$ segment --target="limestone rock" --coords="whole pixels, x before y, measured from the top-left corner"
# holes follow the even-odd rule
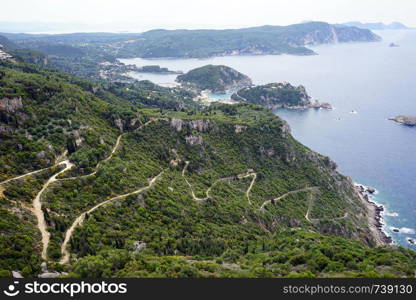
[[[16,97],[14,98],[6,98],[0,99],[0,110],[6,111],[8,113],[13,113],[22,108],[23,108],[22,98],[20,97]]]

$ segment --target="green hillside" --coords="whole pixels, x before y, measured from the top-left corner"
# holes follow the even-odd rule
[[[181,90],[159,89],[149,84],[139,85],[92,83],[61,73],[19,63],[3,62],[0,69],[0,276],[6,277],[16,270],[29,277],[37,276],[41,271],[40,263],[47,260],[49,271],[67,271],[71,277],[341,277],[415,276],[416,254],[410,250],[394,246],[378,247],[367,223],[369,213],[355,191],[350,179],[338,173],[333,161],[308,149],[293,138],[287,124],[268,110],[252,104],[198,106],[188,103]],[[44,220],[45,226],[38,226],[38,219]]]
[[[221,65],[208,65],[193,69],[186,73],[177,77],[176,81],[181,83],[188,87],[201,91],[202,90],[209,90],[213,92],[225,92],[226,90],[239,88],[253,85],[252,84],[251,79],[247,76],[229,67]]]
[[[306,107],[311,105],[311,97],[307,94],[306,89],[302,86],[295,87],[289,83],[269,83],[269,84],[252,87],[243,88],[232,95],[232,99],[239,102],[247,102],[259,105],[264,106],[270,109],[275,109],[283,107],[291,108],[292,107]]]

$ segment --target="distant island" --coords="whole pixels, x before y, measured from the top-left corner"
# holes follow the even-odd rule
[[[390,47],[401,47],[399,45],[394,43],[390,43],[389,46]]]
[[[346,22],[348,23],[344,23],[341,25],[352,26],[363,29],[376,30],[390,30],[407,29],[411,29],[399,22],[393,22],[389,24],[385,24],[380,22],[376,23],[371,23],[351,22]]]
[[[273,110],[281,108],[297,109],[318,108],[332,109],[332,106],[328,103],[319,103],[317,100],[312,103],[311,98],[307,93],[306,90],[302,85],[296,87],[288,83],[284,82],[282,83],[271,83],[248,88],[244,88],[233,94],[231,98],[235,101],[242,102],[248,102],[266,107]]]
[[[252,82],[250,78],[234,69],[223,65],[208,65],[191,70],[184,74],[177,77],[176,81],[182,84],[186,87],[199,91],[208,90],[214,93],[223,93],[228,90],[251,86]]]
[[[392,120],[398,123],[399,123],[410,126],[416,126],[416,115],[400,115],[393,118],[388,119],[391,120]]]
[[[140,67],[135,71],[145,73],[150,73],[169,74],[182,74],[184,73],[180,71],[176,71],[168,70],[170,69],[163,67],[158,66],[160,65],[150,65],[146,66]]]

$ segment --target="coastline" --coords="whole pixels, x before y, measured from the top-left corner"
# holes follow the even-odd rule
[[[354,186],[358,196],[366,207],[368,212],[367,218],[370,231],[377,246],[380,246],[393,244],[393,239],[384,231],[385,221],[384,223],[383,213],[385,210],[384,206],[373,201],[372,200],[372,196],[376,191],[373,189],[365,186],[361,184],[355,183]]]
[[[231,99],[212,98],[209,97],[210,91],[204,90],[205,91],[201,91],[199,95],[193,100],[195,101],[199,101],[208,105],[215,102],[220,103],[230,104],[234,104],[239,103]]]

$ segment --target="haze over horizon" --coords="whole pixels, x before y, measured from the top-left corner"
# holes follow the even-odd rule
[[[411,27],[416,27],[416,21],[413,14],[416,9],[416,2],[411,0],[399,0],[395,1],[385,0],[364,0],[357,4],[353,5],[351,0],[318,0],[314,1],[304,0],[260,0],[253,2],[243,2],[234,0],[222,1],[217,0],[207,1],[196,1],[184,0],[170,1],[156,0],[139,3],[133,0],[74,0],[70,1],[56,0],[3,0],[0,15],[0,31],[7,32],[48,32],[52,33],[65,32],[90,32],[103,31],[118,32],[122,31],[133,32],[139,32],[157,28],[174,29],[182,28],[186,29],[207,28],[217,29],[224,28],[236,28],[266,25],[287,25],[301,22],[305,20],[313,20],[331,23],[342,23],[351,21],[391,23],[397,21]]]

